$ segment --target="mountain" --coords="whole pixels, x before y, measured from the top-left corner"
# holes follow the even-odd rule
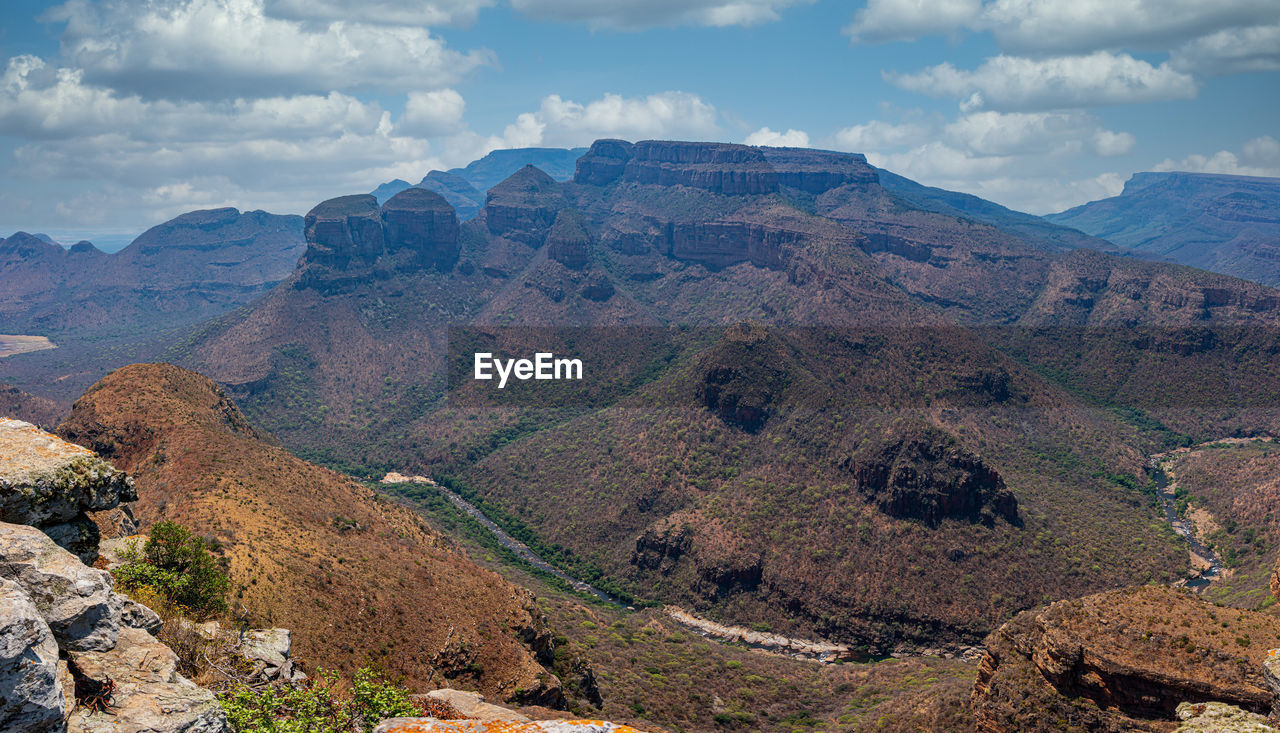
[[[0,242],[0,314],[9,329],[25,332],[49,333],[82,329],[132,329],[157,323],[173,326],[202,320],[250,301],[292,272],[305,244],[301,232],[301,217],[223,209],[190,212],[146,231],[120,252],[107,255],[84,241],[67,249],[20,232]]]
[[[1143,477],[1146,455],[1190,434],[1275,429],[1274,415],[1259,409],[1278,384],[1269,364],[1280,319],[1280,293],[1267,287],[1189,268],[1052,245],[1053,227],[1011,228],[922,207],[882,186],[879,172],[860,155],[707,143],[602,140],[580,157],[571,182],[526,165],[492,188],[478,217],[453,228],[441,200],[411,205],[356,195],[322,203],[307,216],[308,249],[296,273],[249,307],[210,322],[166,357],[212,375],[254,419],[304,456],[371,477],[390,470],[439,476],[540,543],[571,570],[639,600],[681,604],[718,620],[840,640],[877,651],[975,643],[1019,609],[1120,585],[1173,580],[1185,571],[1186,553],[1162,525]],[[597,375],[581,384],[518,385],[503,393],[471,380],[469,358],[481,350],[514,355],[543,351],[579,356]],[[1242,405],[1221,400],[1236,386]]]
[[[991,225],[1019,234],[1029,240],[1042,242],[1046,248],[1053,250],[1087,248],[1103,251],[1116,251],[1115,244],[1072,228],[1047,222],[1044,218],[1016,211],[972,195],[926,186],[883,169],[878,169],[880,183],[884,189],[921,209],[965,218]]]
[[[1145,172],[1132,175],[1119,196],[1097,201],[1044,217],[1048,221],[1082,230],[1132,251],[1272,285],[1280,285],[1280,178],[1176,172],[1163,173]]]
[[[527,164],[537,167],[557,181],[565,181],[572,177],[577,159],[585,152],[586,148],[563,149],[553,148],[520,148],[496,150],[462,168],[455,168],[448,171],[431,171],[416,185],[399,179],[379,185],[372,193],[380,204],[401,191],[414,186],[434,191],[444,197],[455,210],[460,221],[468,221],[476,216],[483,205],[487,191]]]
[[[112,372],[82,396],[58,430],[64,438],[93,449],[135,479],[138,497],[132,511],[144,526],[163,520],[176,521],[216,541],[229,562],[233,602],[245,606],[252,618],[293,630],[294,654],[311,666],[349,671],[372,663],[419,687],[456,679],[499,699],[556,706],[561,699],[559,680],[538,662],[549,663],[554,644],[531,595],[472,563],[418,517],[348,478],[295,458],[250,424],[216,384],[197,374],[164,364],[138,364]]]

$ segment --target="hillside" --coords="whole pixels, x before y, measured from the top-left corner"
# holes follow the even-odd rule
[[[352,480],[294,457],[248,423],[218,387],[200,375],[164,364],[141,364],[117,370],[89,389],[58,429],[65,438],[92,448],[135,478],[139,500],[132,509],[143,525],[162,520],[177,521],[216,541],[229,563],[233,604],[243,604],[254,621],[293,629],[296,655],[309,665],[351,671],[361,664],[374,664],[419,686],[435,686],[447,682],[476,686],[496,699],[557,704],[560,682],[537,662],[550,653],[551,636],[529,594],[470,562],[412,513],[385,501]]]
[[[1256,406],[1275,385],[1264,328],[1280,321],[1280,296],[1270,288],[1211,273],[1084,250],[1054,251],[1042,238],[918,206],[879,185],[879,173],[856,154],[696,143],[598,141],[564,183],[529,165],[488,191],[482,213],[452,230],[441,200],[403,218],[407,239],[390,222],[403,203],[350,196],[320,204],[308,217],[308,251],[295,275],[248,309],[210,323],[168,357],[213,375],[264,425],[301,454],[370,477],[392,470],[451,476],[457,487],[545,545],[566,567],[639,599],[683,604],[720,620],[825,636],[878,650],[975,642],[1016,610],[1122,584],[1172,581],[1187,571],[1186,556],[1157,514],[1143,476],[1144,456],[1197,431],[1270,429],[1275,415],[1228,406],[1214,415],[1180,414],[1219,393],[1192,374],[1226,374]],[[523,386],[499,394],[470,380],[469,355],[480,346],[499,353],[574,353],[598,375],[581,385]],[[929,579],[908,592],[902,577]],[[1258,358],[1236,360],[1245,342]]]
[[[1175,172],[1163,173],[1145,172],[1132,175],[1119,196],[1092,202],[1044,218],[1048,221],[1075,228],[1110,241],[1127,250],[1256,281],[1270,286],[1280,285],[1280,179],[1230,175]]]

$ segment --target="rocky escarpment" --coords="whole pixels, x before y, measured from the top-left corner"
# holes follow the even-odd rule
[[[578,161],[574,181],[581,184],[604,186],[616,181],[663,186],[687,186],[726,195],[763,195],[789,188],[816,195],[838,187],[852,185],[867,186],[878,182],[878,175],[862,155],[793,148],[766,148],[732,144],[664,141],[644,141],[633,144],[622,140],[599,140]]]
[[[1170,731],[1176,727],[1175,714],[1182,703],[1224,702],[1256,713],[1270,713],[1274,697],[1263,676],[1268,650],[1280,644],[1280,619],[1259,613],[1215,606],[1188,592],[1164,587],[1151,586],[1112,591],[1021,613],[988,637],[971,701],[980,732],[1056,730],[1065,719],[1084,730],[1115,731]]]
[[[580,269],[584,267],[590,262],[591,256],[592,237],[583,225],[581,216],[575,209],[564,209],[558,213],[547,238],[548,253],[551,258],[571,268]]]
[[[31,733],[86,733],[107,730],[123,733],[220,733],[228,729],[225,717],[213,694],[178,675],[176,654],[147,631],[155,626],[155,614],[113,591],[111,574],[86,566],[37,529],[23,525],[0,523],[0,646],[0,730],[19,730]],[[105,729],[103,712],[94,710],[94,697],[112,706]]]
[[[488,191],[482,215],[489,232],[493,235],[535,247],[542,245],[558,214],[567,204],[555,180],[545,173],[531,165],[527,165]]]
[[[936,429],[926,428],[907,433],[845,461],[844,466],[853,476],[856,488],[875,502],[880,509],[891,516],[918,519],[933,527],[946,518],[993,521],[996,516],[1014,524],[1018,521],[1016,497],[1006,488],[1003,478],[979,456],[964,449],[950,436]]]
[[[97,556],[99,530],[87,513],[117,508],[122,502],[136,501],[137,495],[130,479],[89,450],[62,440],[25,422],[0,418],[0,521],[36,526],[61,546],[74,553],[86,563],[92,563]]]
[[[432,267],[450,269],[459,255],[458,222],[454,210],[439,194],[417,187],[403,190],[380,207],[374,195],[350,195],[324,201],[312,209],[305,218],[304,233],[308,248],[301,262],[297,287],[336,293],[370,276],[385,278],[398,271],[411,271]]]

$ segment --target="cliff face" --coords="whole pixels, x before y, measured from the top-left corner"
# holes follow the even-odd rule
[[[1180,703],[1226,702],[1254,712],[1269,713],[1274,695],[1264,680],[1264,662],[1270,650],[1280,645],[1280,620],[1270,615],[1215,606],[1186,591],[1152,586],[1098,594],[1021,613],[990,636],[971,699],[980,732],[1053,731],[1065,719],[1087,730],[1173,730],[1175,711]]]
[[[87,449],[64,441],[29,424],[20,421],[0,418],[0,521],[38,527],[64,548],[76,554],[86,563],[91,563],[97,558],[99,531],[87,513],[115,508],[122,502],[131,502],[137,499],[132,480]]]
[[[532,596],[453,551],[419,517],[345,477],[303,461],[264,440],[214,384],[198,374],[167,365],[133,365],[110,374],[78,400],[60,433],[84,444],[111,446],[111,462],[134,475],[140,496],[134,510],[143,525],[167,518],[216,538],[225,546],[236,597],[252,614],[292,630],[296,655],[313,665],[349,672],[369,661],[370,650],[380,650],[377,662],[415,686],[435,686],[448,679],[474,685],[499,699],[555,706],[561,699],[559,680],[538,663],[555,648]]]
[[[401,191],[380,207],[374,195],[351,195],[328,200],[314,207],[306,216],[304,232],[308,248],[301,262],[298,286],[328,292],[338,292],[368,277],[387,278],[393,273],[431,268],[451,269],[459,254],[459,224],[454,210],[441,195],[415,186]]]
[[[541,246],[558,213],[567,204],[557,184],[551,177],[533,166],[526,166],[488,191],[483,212],[484,221],[490,234],[535,247]]]

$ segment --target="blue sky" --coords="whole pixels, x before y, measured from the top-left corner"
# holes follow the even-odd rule
[[[224,205],[299,214],[326,197],[367,190],[394,177],[416,181],[432,169],[461,165],[497,147],[585,145],[597,137],[702,139],[765,144],[796,144],[866,153],[873,163],[928,184],[966,191],[1021,209],[1043,214],[1116,193],[1131,173],[1157,168],[1280,176],[1280,2],[1265,0],[875,0],[863,3],[800,0],[123,0],[7,1],[0,33],[0,236],[21,228],[73,241],[84,236],[110,246],[183,211]]]

